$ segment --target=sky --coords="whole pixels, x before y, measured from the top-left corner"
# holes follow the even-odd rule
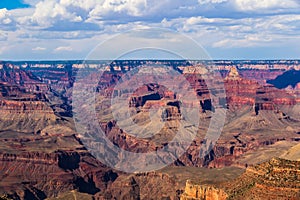
[[[295,0],[0,0],[0,60],[55,60],[84,59],[98,46],[107,41],[111,40],[116,36],[135,29],[160,28],[170,30],[191,39],[203,47],[211,59],[300,59],[300,0]],[[152,43],[159,43],[162,39],[168,40],[164,34],[140,36],[135,37],[147,37]],[[119,40],[118,45],[125,45],[129,43]]]

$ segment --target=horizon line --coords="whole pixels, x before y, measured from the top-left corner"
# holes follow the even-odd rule
[[[120,59],[112,60],[108,59],[94,60],[74,59],[56,59],[50,60],[52,59],[31,60],[0,60],[0,63],[10,63],[34,62],[82,62],[80,63],[89,62],[106,62],[111,61],[109,62],[120,61],[300,61],[300,58],[296,59]]]

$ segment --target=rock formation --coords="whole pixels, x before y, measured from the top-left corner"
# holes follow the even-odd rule
[[[247,168],[246,172],[236,179],[236,180],[221,184],[218,189],[211,185],[198,185],[187,180],[185,191],[181,196],[182,200],[197,199],[201,200],[220,199],[230,199],[234,200],[243,199],[283,199],[291,199],[295,200],[300,198],[300,177],[299,166],[300,162],[274,158],[272,160]]]
[[[229,72],[226,78],[224,79],[227,80],[241,80],[241,77],[239,73],[237,68],[236,67],[232,67]]]
[[[64,68],[57,68],[51,64],[46,68],[41,66],[21,68],[5,63],[0,71],[0,196],[5,193],[7,198],[20,199],[41,199],[60,196],[71,191],[86,193],[96,199],[178,199],[184,188],[177,186],[176,178],[163,173],[153,172],[129,175],[109,169],[90,155],[76,135],[71,104],[73,86],[78,69],[73,69],[66,63]],[[293,62],[283,65],[275,62],[254,64],[225,61],[216,61],[215,65],[221,69],[224,80],[209,75],[210,71],[197,64],[195,68],[190,62],[176,61],[160,61],[181,73],[197,96],[200,117],[197,135],[184,155],[169,155],[178,158],[172,165],[176,166],[218,168],[230,166],[248,167],[246,172],[234,181],[219,185],[199,184],[188,182],[182,199],[242,199],[246,197],[250,199],[299,199],[299,184],[298,163],[279,159],[274,159],[261,165],[251,166],[243,155],[269,154],[265,148],[275,148],[277,143],[284,142],[290,145],[299,141],[299,100],[297,85],[286,91],[265,83],[267,79],[274,79],[288,69],[290,65],[297,65]],[[119,61],[112,64],[99,78],[96,70],[89,68],[83,68],[82,78],[87,78],[86,84],[96,91],[98,121],[108,139],[121,148],[135,153],[155,152],[169,143],[177,132],[180,122],[184,122],[182,108],[181,95],[157,83],[147,75],[141,78],[149,82],[134,91],[115,89],[117,83],[127,71],[146,62],[140,61]],[[130,110],[132,120],[143,128],[140,132],[148,137],[136,138],[118,125],[118,121],[112,117],[110,99],[118,96],[127,100],[126,108]],[[227,113],[225,125],[221,136],[214,145],[204,138],[217,105],[226,109]],[[151,112],[159,113],[157,120],[165,125],[152,135],[158,128],[149,122]],[[183,88],[179,79],[162,74],[165,79]],[[205,156],[200,158],[200,148],[204,143],[211,147]],[[94,89],[91,79],[100,79],[98,84]],[[227,94],[217,99],[218,94],[222,94],[224,87]],[[194,106],[192,102],[187,101],[185,106]],[[262,69],[252,69],[256,66]],[[122,104],[118,109],[124,109]]]
[[[174,164],[179,165],[209,167],[219,167],[230,166],[244,154],[249,151],[254,151],[262,146],[268,146],[274,144],[279,141],[293,141],[296,136],[295,133],[299,127],[299,123],[293,115],[290,116],[292,108],[297,104],[297,99],[289,94],[270,85],[260,85],[256,80],[249,80],[241,77],[236,67],[232,68],[224,82],[226,96],[216,102],[212,102],[211,95],[220,93],[221,89],[217,78],[205,74],[190,67],[188,70],[183,70],[185,78],[189,82],[196,93],[201,109],[200,113],[201,121],[200,126],[202,131],[189,148]],[[144,136],[152,135],[145,130],[155,130],[147,127],[151,125],[147,116],[151,108],[156,109],[163,107],[160,120],[163,121],[170,121],[169,127],[165,126],[165,129],[154,136],[144,139],[136,138],[122,130],[116,125],[119,123],[112,119],[107,121],[107,115],[104,115],[103,127],[109,127],[103,129],[108,137],[116,144],[120,147],[135,152],[147,152],[159,149],[164,145],[168,144],[168,140],[176,133],[176,120],[183,120],[181,113],[181,105],[178,99],[178,94],[173,93],[162,86],[150,83],[142,86],[135,91],[132,96],[128,97],[126,91],[121,92],[117,92],[117,95],[125,97],[129,99],[129,107],[134,110],[131,116],[134,121],[140,124],[146,124],[142,132],[145,132]],[[200,147],[204,143],[203,136],[209,125],[211,115],[216,104],[222,104],[228,110],[226,125],[223,130],[223,134],[207,155],[200,159],[199,155]],[[104,91],[111,91],[110,87],[115,85],[113,74],[107,74],[102,75],[108,79],[104,80],[109,83]],[[281,133],[265,136],[256,134],[248,135],[248,132],[254,133],[257,129],[261,129],[266,133],[275,131]],[[98,109],[99,111],[110,106],[104,105],[103,100]],[[213,88],[208,89],[208,82]],[[98,93],[101,97],[104,94]],[[145,75],[145,79],[150,78]],[[226,101],[226,105],[221,103]],[[109,109],[104,112],[109,113]],[[287,132],[287,127],[290,127]]]
[[[199,185],[191,183],[192,182],[188,180],[186,183],[186,185],[184,193],[182,194],[180,199],[183,200],[226,200],[228,196],[222,189],[218,189],[213,186],[205,185]]]
[[[5,139],[1,141],[0,158],[0,194],[5,193],[9,197],[15,199],[44,199],[47,197],[54,197],[58,195],[75,189],[80,192],[87,193],[92,195],[106,189],[107,185],[115,179],[118,175],[100,163],[95,159],[79,144],[77,139],[73,136],[50,136],[36,138],[32,136],[28,138],[18,139],[12,139],[16,144],[5,150],[1,148],[4,145],[12,145],[12,141]],[[47,139],[52,149],[46,149],[47,145]]]

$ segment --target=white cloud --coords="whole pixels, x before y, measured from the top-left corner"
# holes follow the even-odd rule
[[[47,49],[44,47],[36,47],[31,50],[35,51],[45,51]]]
[[[265,44],[271,42],[273,38],[272,37],[259,34],[254,34],[252,35],[245,35],[244,38],[241,39],[237,38],[229,38],[218,41],[212,44],[212,47],[223,48],[228,48],[226,49],[235,48],[239,48],[244,47],[242,48],[249,47],[262,47],[267,45]]]
[[[224,18],[208,18],[200,16],[196,17],[192,17],[187,19],[186,22],[186,23],[190,25],[205,24],[221,23],[226,24],[228,22],[232,21],[232,19]]]
[[[6,17],[7,17],[8,13],[8,10],[5,8],[1,9],[0,10],[0,18],[2,19]]]
[[[88,11],[95,7],[98,4],[100,4],[104,1],[102,0],[73,0],[61,0],[60,2],[63,6],[67,7],[72,6],[82,8],[84,10]]]
[[[272,9],[282,9],[295,8],[299,7],[299,3],[297,1],[293,0],[234,0],[236,6],[238,10],[245,11],[253,11],[258,12],[262,10],[267,10],[272,13]]]
[[[12,10],[0,9],[0,29],[4,34],[0,33],[0,40],[9,44],[21,43],[18,47],[25,45],[34,51],[39,51],[47,57],[49,52],[56,56],[64,50],[64,56],[68,54],[73,55],[75,50],[79,54],[90,49],[97,44],[108,38],[113,34],[141,27],[166,27],[184,33],[208,47],[223,48],[243,47],[271,46],[283,44],[288,41],[293,41],[294,46],[300,42],[300,9],[298,0],[193,0],[186,1],[178,0],[24,0],[25,3],[29,3],[32,7]],[[85,48],[83,41],[89,44],[89,48]],[[75,42],[80,42],[82,46],[75,46]],[[23,52],[19,52],[21,57]]]
[[[229,18],[233,15],[237,18],[242,17],[241,12],[247,13],[256,12],[258,15],[264,13],[277,13],[282,9],[293,9],[299,5],[295,0],[287,0],[283,1],[279,0],[191,0],[187,1],[177,0],[125,0],[44,0],[40,1],[34,1],[31,5],[35,8],[27,9],[34,13],[24,13],[25,16],[17,17],[17,22],[23,26],[27,26],[54,31],[66,31],[68,28],[70,31],[79,30],[95,30],[104,25],[108,26],[116,24],[126,24],[130,22],[155,23],[162,21],[164,18],[170,20],[178,18],[190,18],[188,23],[192,24],[205,23],[214,23],[210,20],[215,16]],[[208,18],[201,18],[201,16],[211,16]],[[4,23],[10,23],[9,18]]]
[[[199,4],[210,4],[208,3],[216,4],[220,3],[227,2],[227,0],[198,0]]]
[[[19,31],[18,36],[19,38],[24,39],[30,39],[49,40],[55,40],[59,39],[66,40],[77,40],[86,38],[90,38],[96,35],[97,35],[98,32],[92,31]]]
[[[12,20],[10,14],[6,8],[2,8],[4,9],[0,9],[0,24],[2,24],[6,25],[12,23]]]
[[[71,51],[74,49],[72,47],[68,46],[59,46],[61,47],[56,47],[58,48],[54,49],[55,52],[62,51]]]
[[[191,0],[187,2],[180,0],[166,0],[162,1],[154,0],[125,0],[127,1],[119,0],[44,0],[34,4],[34,12],[31,16],[27,16],[26,24],[30,24],[40,26],[43,28],[54,26],[58,23],[66,23],[66,25],[71,22],[82,22],[80,23],[92,22],[98,24],[104,23],[126,23],[134,21],[142,21],[146,20],[150,22],[160,21],[165,16],[173,18],[179,15],[190,16],[197,13],[198,1],[196,0]],[[213,2],[219,1],[221,0],[213,0]]]
[[[71,16],[71,14],[67,12],[66,8],[61,5],[54,0],[45,0],[47,1],[42,1],[37,4],[36,3],[36,8],[34,13],[31,19],[33,23],[36,23],[41,26],[47,27],[53,24],[54,20],[61,20],[65,18],[68,19],[77,17],[75,16]]]
[[[75,19],[74,17],[72,21],[77,22],[82,22],[83,20],[81,16],[76,16]]]
[[[130,16],[143,16],[141,15],[148,13],[147,9],[149,9],[148,5],[147,0],[129,0],[125,1],[119,0],[104,0],[103,3],[97,4],[95,8],[90,11],[90,13],[89,13],[91,17],[97,17],[109,14],[110,13],[124,13]]]
[[[292,43],[296,41],[300,42],[300,15],[279,15],[258,17],[237,19],[231,18],[218,18],[196,17],[172,19],[170,20],[165,19],[161,22],[164,27],[175,29],[192,37],[207,47],[222,48],[245,48],[250,47],[277,46],[284,45],[287,43]]]

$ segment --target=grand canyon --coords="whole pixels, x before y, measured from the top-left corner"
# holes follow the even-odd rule
[[[227,60],[205,61],[161,60],[117,60],[113,62],[99,61],[0,61],[0,199],[50,200],[59,199],[174,199],[191,200],[259,199],[300,199],[300,75],[300,60],[271,60],[231,61]],[[167,151],[166,155],[153,159],[150,163],[163,163],[162,167],[142,170],[135,161],[125,163],[127,170],[122,171],[120,167],[112,167],[98,159],[99,148],[94,149],[96,139],[100,149],[106,148],[90,123],[91,117],[97,122],[98,128],[113,145],[125,151],[140,154],[138,162],[143,166],[148,157],[142,157],[149,152],[157,152],[173,145],[181,151]],[[145,71],[138,77],[145,83],[133,89],[118,86],[126,80],[126,75],[138,68],[157,66],[170,67],[189,84],[189,89],[196,97],[182,103],[182,96],[165,85],[159,83]],[[92,88],[95,116],[77,108],[87,108],[91,99],[77,98],[85,91],[76,89],[78,82],[83,83],[84,89]],[[117,162],[124,156],[114,151],[100,151],[101,156],[118,166],[125,164]],[[197,125],[190,125],[183,111],[185,106],[197,109]],[[162,71],[156,73],[164,80],[181,87],[180,79]],[[220,135],[211,138],[206,135],[213,123],[221,123]],[[190,142],[190,135],[183,135],[180,142],[171,143],[182,125],[187,132],[193,132],[193,137]],[[131,113],[129,117],[137,127],[132,128],[126,119],[120,120],[115,117],[126,109]],[[224,120],[212,122],[217,109],[223,109]],[[113,98],[124,100],[125,104],[117,104]],[[82,127],[78,126],[77,117],[82,119]],[[164,124],[160,128],[157,124]],[[140,80],[136,79],[132,84]]]

